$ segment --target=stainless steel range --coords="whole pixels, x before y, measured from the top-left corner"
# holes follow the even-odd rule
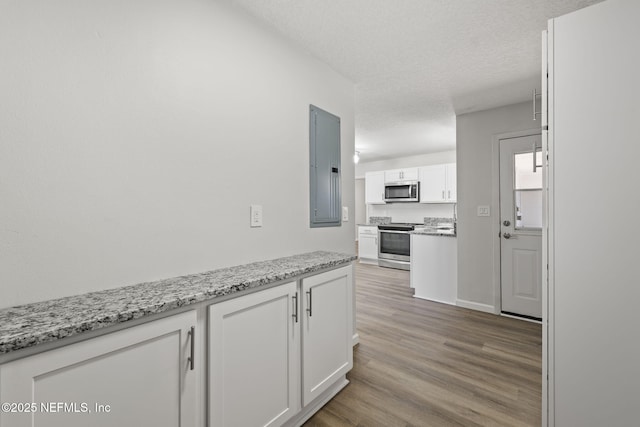
[[[382,267],[386,267],[406,270],[410,270],[410,236],[409,232],[414,230],[418,224],[396,223],[392,223],[378,226],[379,245],[378,252],[378,265]]]

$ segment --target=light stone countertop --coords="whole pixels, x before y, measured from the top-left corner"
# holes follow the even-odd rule
[[[190,275],[143,283],[2,309],[0,311],[0,355],[26,348],[122,323],[128,321],[228,295],[241,291],[296,277],[329,268],[346,264],[356,259],[355,255],[321,251],[303,254],[231,267]]]
[[[408,232],[411,234],[418,235],[442,236],[451,237],[457,237],[456,233],[452,231],[448,231],[429,229],[419,229],[421,230],[416,230]]]

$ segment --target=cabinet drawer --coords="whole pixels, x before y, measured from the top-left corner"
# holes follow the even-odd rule
[[[360,226],[359,229],[359,234],[377,235],[378,231],[378,227]]]

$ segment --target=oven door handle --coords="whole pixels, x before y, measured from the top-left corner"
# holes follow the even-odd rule
[[[409,231],[405,231],[389,230],[379,230],[379,233],[386,233],[403,234],[409,234]]]

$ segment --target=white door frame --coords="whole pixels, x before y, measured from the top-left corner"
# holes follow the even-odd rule
[[[500,314],[501,312],[501,246],[501,241],[499,234],[501,230],[500,219],[500,141],[521,137],[541,135],[541,128],[494,134],[492,140],[492,198],[491,202],[492,220],[492,233],[493,237],[492,241],[493,261],[494,314]]]

